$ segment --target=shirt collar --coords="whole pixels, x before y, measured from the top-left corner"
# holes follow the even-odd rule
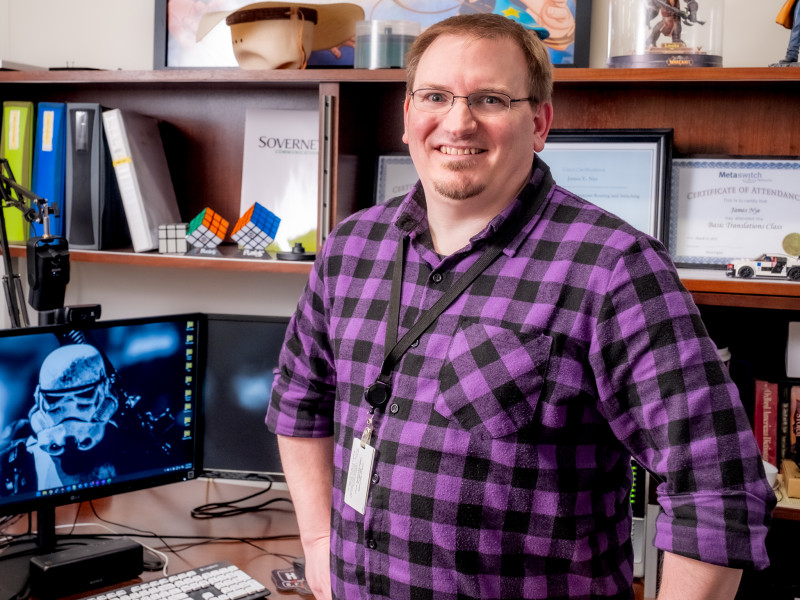
[[[535,155],[529,180],[520,193],[504,210],[493,218],[482,231],[472,237],[467,249],[471,249],[474,245],[482,240],[489,239],[495,234],[502,223],[520,213],[525,199],[531,201],[533,195],[541,184],[545,174],[550,169],[547,165],[539,156]],[[402,235],[408,235],[412,240],[424,235],[429,236],[425,196],[421,181],[417,181],[398,207],[398,214],[394,223]],[[536,215],[520,232],[504,251],[508,255],[512,255],[537,221],[542,212],[541,207]]]

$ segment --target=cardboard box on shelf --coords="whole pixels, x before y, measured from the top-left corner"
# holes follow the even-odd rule
[[[784,459],[782,462],[782,469],[781,469],[786,486],[788,496],[794,498],[800,498],[800,468],[794,460],[788,459]]]

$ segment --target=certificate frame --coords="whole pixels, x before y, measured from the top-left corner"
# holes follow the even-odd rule
[[[397,154],[383,155],[379,156],[376,167],[375,190],[374,203],[381,204],[394,197],[408,193],[418,179],[417,174],[410,155],[399,153]]]
[[[794,157],[738,156],[719,157],[696,155],[674,157],[672,173],[670,211],[670,246],[672,257],[677,266],[687,268],[725,269],[728,263],[736,260],[751,259],[762,254],[789,253],[784,247],[784,238],[791,234],[800,235],[800,191],[800,159]]]
[[[551,168],[556,184],[615,214],[636,228],[668,245],[669,190],[673,140],[673,129],[558,129],[550,131],[540,156]],[[623,174],[616,172],[624,163],[625,169]]]

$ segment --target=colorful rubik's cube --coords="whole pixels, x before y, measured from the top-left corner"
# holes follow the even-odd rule
[[[229,224],[230,223],[210,208],[206,208],[190,221],[187,232],[186,239],[194,248],[214,248],[220,244],[225,238]]]
[[[186,237],[188,225],[187,223],[160,224],[158,228],[159,240],[159,253],[186,253],[187,249],[187,242]]]
[[[249,250],[262,250],[274,241],[281,219],[256,201],[238,220],[230,236],[242,247]]]

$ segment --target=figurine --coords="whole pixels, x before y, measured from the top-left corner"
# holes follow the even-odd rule
[[[792,281],[800,281],[800,257],[781,254],[763,254],[754,259],[740,259],[727,264],[726,275],[730,277],[739,277],[747,279],[755,276],[760,277],[787,278]]]
[[[661,35],[671,36],[673,46],[685,46],[681,34],[683,25],[692,26],[696,23],[702,25],[706,23],[697,19],[698,4],[697,0],[686,0],[686,10],[681,10],[680,0],[645,0],[647,4],[647,20],[649,24],[660,14],[662,19],[653,27],[648,41],[651,48],[656,46],[658,40]]]
[[[800,48],[800,1],[796,0],[786,0],[775,21],[791,31],[785,57],[777,62],[769,65],[775,67],[796,66],[800,66],[798,62],[798,51]]]

